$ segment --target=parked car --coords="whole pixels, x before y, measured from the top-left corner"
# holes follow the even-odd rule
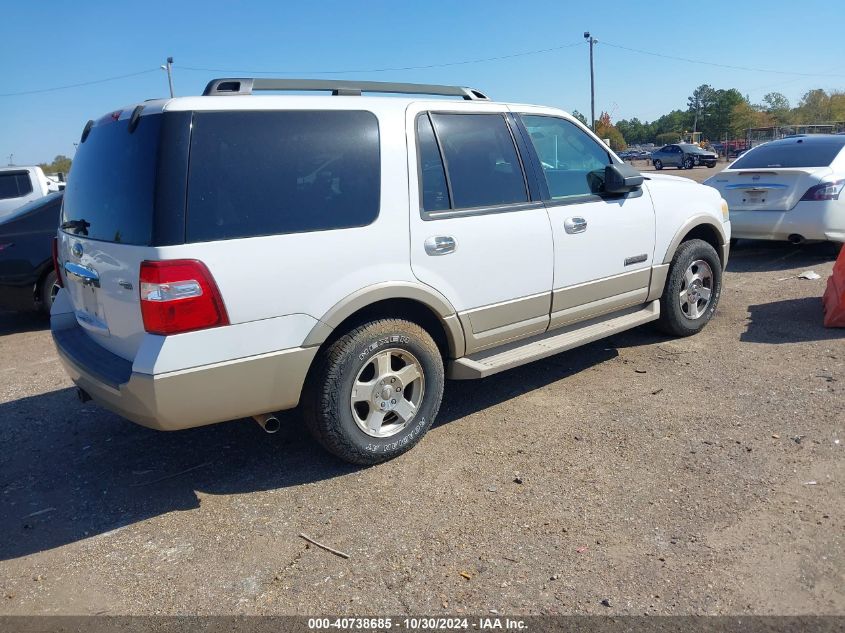
[[[59,288],[53,263],[52,248],[58,226],[63,193],[53,193],[20,207],[0,223],[0,304],[3,308],[23,311],[40,310],[49,314],[51,306]]]
[[[9,167],[0,167],[0,222],[21,206],[33,200],[46,196],[53,191],[58,191],[58,182],[54,185],[44,174],[41,168],[37,166],[11,166]]]
[[[696,145],[685,143],[678,143],[665,146],[651,154],[652,163],[656,170],[661,170],[665,166],[674,166],[680,169],[690,169],[700,165],[705,165],[710,168],[715,167],[718,157],[716,153],[711,151],[705,150]]]
[[[64,285],[52,308],[52,331],[59,355],[80,394],[142,425],[169,430],[252,416],[268,431],[279,428],[275,412],[300,406],[310,431],[329,451],[350,462],[369,465],[397,456],[415,445],[435,420],[446,378],[476,380],[656,320],[667,332],[682,336],[700,332],[716,310],[729,249],[730,225],[726,206],[716,191],[685,179],[654,175],[648,179],[620,161],[586,126],[555,108],[497,103],[472,89],[451,86],[269,79],[212,80],[202,96],[153,101],[105,116],[85,127],[65,193],[58,254]],[[334,96],[247,96],[260,91],[328,90]],[[365,96],[361,92],[428,94],[459,99]]]
[[[735,238],[786,240],[797,243],[807,240],[825,240],[845,243],[845,199],[841,195],[845,181],[845,137],[838,135],[810,135],[771,141],[749,150],[720,173],[704,182],[718,190],[730,206]]]

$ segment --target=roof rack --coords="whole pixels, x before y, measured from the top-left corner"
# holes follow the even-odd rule
[[[367,81],[318,80],[300,79],[239,78],[222,78],[210,80],[203,92],[203,96],[220,95],[250,95],[257,91],[329,91],[336,96],[359,96],[364,92],[403,94],[420,94],[444,96],[457,96],[467,100],[490,100],[487,96],[477,90],[465,87],[440,85]]]

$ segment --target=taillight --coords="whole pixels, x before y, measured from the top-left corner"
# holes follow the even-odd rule
[[[803,201],[814,201],[837,200],[845,185],[845,180],[839,180],[834,182],[824,182],[810,188],[801,199]]]
[[[140,288],[141,310],[145,331],[153,334],[168,335],[220,326],[229,324],[228,315],[216,284],[206,266],[198,260],[166,260],[162,261],[142,261],[140,269]]]
[[[58,253],[58,238],[54,237],[52,240],[52,257],[53,265],[57,278],[57,282],[60,287],[64,287],[63,277],[61,271],[59,264]]]

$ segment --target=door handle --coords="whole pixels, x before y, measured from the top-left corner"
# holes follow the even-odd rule
[[[572,217],[565,220],[564,225],[566,233],[570,234],[581,233],[587,230],[587,222],[584,218],[580,217]]]
[[[438,256],[453,253],[456,249],[456,242],[454,238],[450,236],[434,236],[426,239],[424,243],[425,252],[431,256]]]

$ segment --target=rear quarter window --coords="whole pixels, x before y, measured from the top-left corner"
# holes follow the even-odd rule
[[[833,161],[845,145],[845,137],[839,139],[821,142],[795,140],[787,143],[775,143],[758,146],[740,158],[731,165],[731,169],[789,168],[818,167],[830,166]]]
[[[361,111],[254,111],[250,112],[199,112],[194,115],[189,168],[186,237],[189,242],[207,241],[365,226],[374,221],[379,212],[380,192],[380,161],[378,120],[373,113]]]

